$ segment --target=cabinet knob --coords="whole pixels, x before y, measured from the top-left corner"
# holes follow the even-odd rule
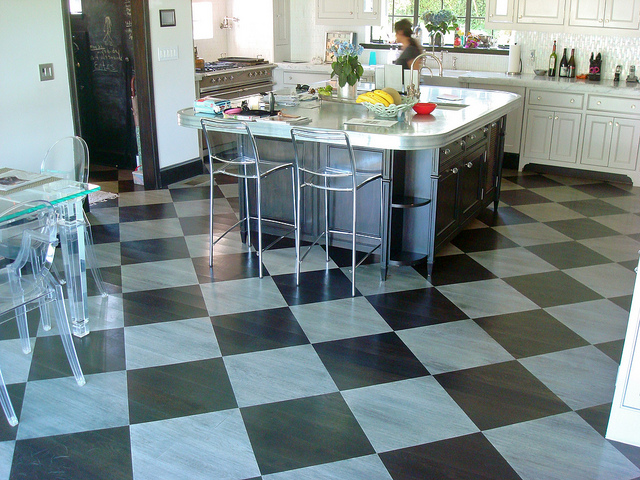
[[[490,130],[486,127],[483,128],[483,133],[487,134],[486,133]]]
[[[524,16],[521,15],[519,15],[518,18],[520,19]]]
[[[572,98],[571,100],[570,98],[570,103],[574,103],[575,101],[576,100]]]
[[[464,148],[466,144],[466,142],[464,141],[460,141],[459,143],[462,148]]]
[[[610,126],[614,124],[612,123],[614,122],[610,121],[608,123]]]
[[[473,140],[477,137],[476,136],[475,134],[471,134],[470,137],[471,140]]]
[[[466,165],[466,167],[470,169],[473,168],[473,164],[472,162],[468,162]]]
[[[559,120],[557,119],[560,117],[556,116],[554,118],[555,120]]]
[[[611,19],[605,19],[605,23],[608,23],[610,20]]]
[[[537,100],[541,100],[541,96],[539,96],[538,95]]]
[[[597,101],[597,105],[601,105],[601,101]]]
[[[493,17],[493,14],[490,14],[489,17]]]
[[[449,150],[448,148],[443,151],[443,152],[445,155],[449,155],[450,153],[450,148]]]
[[[616,122],[615,125],[616,129],[617,128],[620,126],[618,122]]]
[[[631,106],[631,109],[635,109],[636,107],[635,103],[634,105],[633,103]]]
[[[598,19],[599,24],[600,23],[603,23],[603,19],[599,18],[601,19]]]
[[[451,171],[453,174],[457,174],[459,170],[457,169],[459,168],[455,167],[451,169]]]
[[[553,119],[553,116],[549,116],[548,119]]]
[[[497,122],[496,124],[495,122],[491,124],[491,127],[494,128],[497,126]]]

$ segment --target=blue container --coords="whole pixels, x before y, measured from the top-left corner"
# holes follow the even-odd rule
[[[369,65],[376,65],[376,53],[375,51],[371,51],[370,53],[369,60]]]

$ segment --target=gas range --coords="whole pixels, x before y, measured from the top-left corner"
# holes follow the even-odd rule
[[[200,72],[201,78],[199,82],[199,97],[206,96],[212,96],[223,99],[230,99],[269,91],[273,89],[272,70],[277,67],[261,58],[225,57],[215,62],[205,63],[205,71]]]

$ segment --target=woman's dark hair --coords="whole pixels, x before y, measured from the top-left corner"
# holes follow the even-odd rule
[[[412,37],[413,31],[413,27],[411,21],[405,18],[398,21],[394,24],[394,30],[409,38],[410,43],[414,46],[419,47],[418,42]]]

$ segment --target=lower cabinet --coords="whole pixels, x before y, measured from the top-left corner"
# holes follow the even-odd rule
[[[583,140],[583,152],[580,164],[596,166],[603,166],[635,171],[640,141],[640,122],[636,120],[597,115],[586,115]]]
[[[576,163],[579,143],[580,126],[582,115],[578,113],[573,113],[544,110],[531,109],[527,112],[524,156],[542,160],[551,160],[570,163]]]

